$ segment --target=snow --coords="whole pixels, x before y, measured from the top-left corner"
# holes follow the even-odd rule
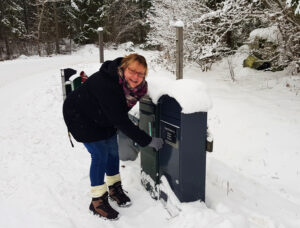
[[[0,99],[1,114],[0,125],[0,227],[11,228],[28,227],[32,228],[105,227],[143,227],[147,228],[160,227],[267,228],[300,228],[300,222],[300,120],[299,77],[289,75],[288,71],[276,72],[260,72],[246,68],[242,68],[243,54],[232,57],[236,80],[232,83],[226,60],[212,65],[212,71],[203,72],[196,66],[191,65],[184,68],[184,80],[176,82],[174,75],[156,65],[152,59],[159,54],[152,51],[134,50],[147,58],[149,66],[148,85],[156,87],[160,81],[162,86],[169,80],[169,87],[178,86],[178,93],[185,99],[184,94],[190,95],[190,88],[182,88],[188,83],[195,81],[195,88],[202,88],[204,83],[214,106],[208,113],[208,123],[214,138],[214,152],[207,155],[206,202],[174,203],[178,209],[178,214],[173,217],[160,201],[154,201],[141,184],[140,156],[136,161],[121,162],[121,174],[123,184],[134,204],[128,208],[118,208],[114,201],[111,205],[120,212],[120,219],[116,221],[103,220],[89,213],[88,208],[90,202],[89,189],[89,171],[90,157],[83,145],[75,142],[75,147],[71,148],[62,114],[62,95],[60,69],[72,68],[85,71],[89,76],[100,68],[97,46],[87,45],[71,55],[61,55],[41,58],[36,56],[1,62]],[[105,59],[112,59],[129,53],[120,48],[118,50],[106,49]],[[157,97],[160,92],[151,90],[152,96]],[[137,113],[138,108],[131,111]]]
[[[300,13],[300,4],[298,4],[296,10],[295,11],[295,15],[299,15]]]
[[[296,5],[297,6],[295,10],[295,15],[300,14],[300,4],[298,3],[297,5],[295,0],[294,4],[292,0],[286,0],[286,3],[287,7],[291,7]]]
[[[268,41],[276,43],[280,42],[282,40],[282,36],[277,26],[273,26],[271,27],[265,28],[261,28],[253,30],[250,34],[249,36],[249,40],[252,41],[256,38],[254,37],[259,37]]]
[[[152,101],[156,104],[161,96],[166,94],[176,99],[180,105],[183,113],[187,114],[197,112],[207,112],[212,107],[212,103],[205,86],[202,82],[196,80],[188,79],[177,80],[170,78],[160,76],[156,77],[152,76],[154,77],[149,77],[148,81],[149,87],[149,95],[152,99]]]
[[[179,20],[178,20],[176,21],[172,24],[174,27],[184,27],[184,22]]]
[[[99,32],[104,30],[103,29],[102,27],[98,27],[97,31]]]
[[[81,76],[77,74],[73,74],[75,75],[72,75],[69,79],[70,82],[74,81],[74,80],[79,77]]]
[[[77,5],[74,1],[75,0],[71,0],[71,6],[78,11],[79,11],[79,9]]]
[[[218,11],[214,11],[206,13],[202,15],[200,15],[202,16],[193,20],[193,23],[201,23],[202,21],[211,19],[216,17],[220,17],[219,16],[221,12],[220,10],[216,10]]]

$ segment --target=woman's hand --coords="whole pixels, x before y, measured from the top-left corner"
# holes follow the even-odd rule
[[[151,147],[152,147],[158,151],[160,149],[161,149],[164,143],[164,140],[161,138],[152,137],[152,141],[150,142],[148,146]]]

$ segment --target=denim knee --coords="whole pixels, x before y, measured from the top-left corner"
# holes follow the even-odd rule
[[[115,157],[119,157],[118,148],[117,135],[116,135],[112,137],[108,140],[109,153],[110,155]]]

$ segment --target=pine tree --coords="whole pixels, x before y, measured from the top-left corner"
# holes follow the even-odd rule
[[[114,0],[110,1],[108,0],[104,0],[105,6],[103,12],[104,23],[105,27],[104,34],[106,40],[111,41],[116,43],[120,43],[124,42],[131,41],[135,43],[141,43],[145,41],[146,36],[149,29],[149,26],[146,21],[146,13],[151,5],[151,1],[147,0],[135,1],[137,0]]]
[[[81,44],[94,43],[97,39],[97,28],[103,24],[102,16],[103,8],[103,1],[95,0],[71,0],[71,5],[70,9],[67,13],[69,17],[73,19],[73,23],[69,27],[69,31],[73,33],[73,37],[76,42]]]
[[[12,57],[13,53],[11,49],[11,44],[12,40],[23,38],[23,34],[24,35],[26,30],[24,22],[21,20],[23,13],[23,8],[21,7],[20,6],[18,1],[8,0],[6,1],[1,1],[0,6],[0,40],[4,41],[5,45],[6,53],[7,58],[9,59]]]

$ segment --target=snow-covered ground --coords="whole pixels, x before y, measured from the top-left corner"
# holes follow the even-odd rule
[[[98,49],[93,46],[86,46],[72,55],[56,56],[46,58],[34,57],[23,57],[16,60],[0,62],[0,105],[1,109],[0,134],[0,228],[26,227],[30,228],[107,227],[145,227],[250,228],[300,228],[300,222],[300,85],[300,77],[291,76],[286,72],[260,72],[240,67],[244,56],[238,55],[232,59],[237,82],[231,82],[227,61],[215,64],[210,72],[203,72],[195,66],[185,67],[184,77],[205,82],[213,102],[213,107],[208,114],[208,122],[214,137],[214,152],[207,157],[206,204],[198,202],[180,204],[181,213],[173,217],[166,211],[161,203],[152,199],[140,184],[140,169],[139,158],[135,161],[121,163],[121,173],[124,186],[133,202],[130,208],[117,208],[116,204],[112,204],[121,214],[119,221],[105,221],[87,212],[90,201],[89,190],[89,155],[81,144],[75,142],[75,149],[70,146],[62,115],[62,95],[60,69],[69,67],[84,71],[89,75],[99,69]],[[158,53],[136,50],[146,57],[150,66],[149,77],[174,78],[172,74],[155,65],[151,60]],[[126,50],[105,50],[105,59],[112,59],[124,55]]]

